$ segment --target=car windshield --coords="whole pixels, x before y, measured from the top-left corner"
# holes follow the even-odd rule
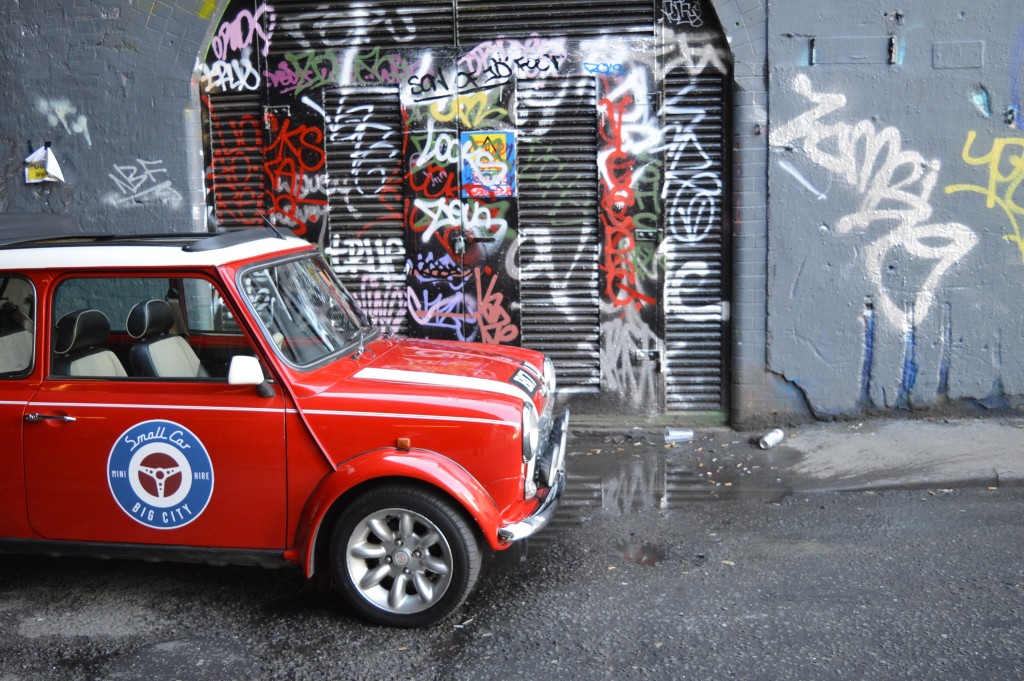
[[[311,365],[348,348],[374,331],[367,317],[358,307],[351,296],[336,279],[327,264],[320,257],[308,257],[245,271],[240,278],[241,289],[251,307],[259,316],[270,338],[288,360],[296,365]]]

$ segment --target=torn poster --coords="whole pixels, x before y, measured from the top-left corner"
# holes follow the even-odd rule
[[[25,159],[25,183],[38,183],[46,181],[53,182],[64,182],[64,178],[58,162],[48,144],[37,149]]]

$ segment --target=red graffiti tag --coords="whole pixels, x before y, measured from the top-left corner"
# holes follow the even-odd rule
[[[272,113],[266,113],[266,119],[271,141],[265,150],[264,170],[268,181],[266,192],[272,212],[283,216],[294,224],[293,230],[300,236],[305,234],[310,224],[319,220],[328,203],[321,188],[316,173],[325,167],[325,155],[323,144],[323,130],[308,125],[296,124],[290,119],[279,119]]]
[[[236,120],[220,120],[208,96],[204,95],[203,99],[210,114],[212,133],[212,153],[211,166],[208,172],[208,186],[213,189],[214,205],[218,220],[248,226],[258,225],[261,221],[253,209],[260,209],[263,197],[261,161],[263,157],[262,140],[262,129],[259,116],[248,114]]]
[[[635,160],[622,150],[622,125],[624,113],[633,103],[633,97],[628,95],[615,102],[602,97],[599,107],[605,112],[600,133],[610,148],[603,154],[605,182],[601,184],[601,221],[604,233],[603,263],[600,268],[606,273],[605,294],[616,307],[632,305],[639,310],[646,304],[655,304],[655,300],[637,290],[637,274],[631,258],[635,245],[633,209],[637,203],[633,188]]]

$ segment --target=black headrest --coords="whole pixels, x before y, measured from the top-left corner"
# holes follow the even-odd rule
[[[89,309],[68,313],[57,322],[55,336],[54,349],[57,354],[64,355],[76,350],[90,347],[104,343],[110,332],[110,323],[108,317],[101,311]]]
[[[155,336],[166,333],[173,327],[175,319],[173,310],[166,301],[154,299],[135,305],[129,313],[126,324],[126,330],[131,337],[138,339]]]

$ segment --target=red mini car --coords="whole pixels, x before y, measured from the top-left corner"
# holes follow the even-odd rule
[[[329,566],[345,599],[356,612],[374,623],[417,627],[437,621],[458,607],[476,583],[483,549],[503,549],[543,528],[554,512],[565,481],[564,458],[568,413],[554,414],[555,373],[542,354],[527,349],[388,337],[371,324],[313,245],[264,229],[205,235],[115,237],[77,235],[58,220],[21,219],[0,233],[0,551],[257,564],[298,564],[311,577],[316,566]]]

